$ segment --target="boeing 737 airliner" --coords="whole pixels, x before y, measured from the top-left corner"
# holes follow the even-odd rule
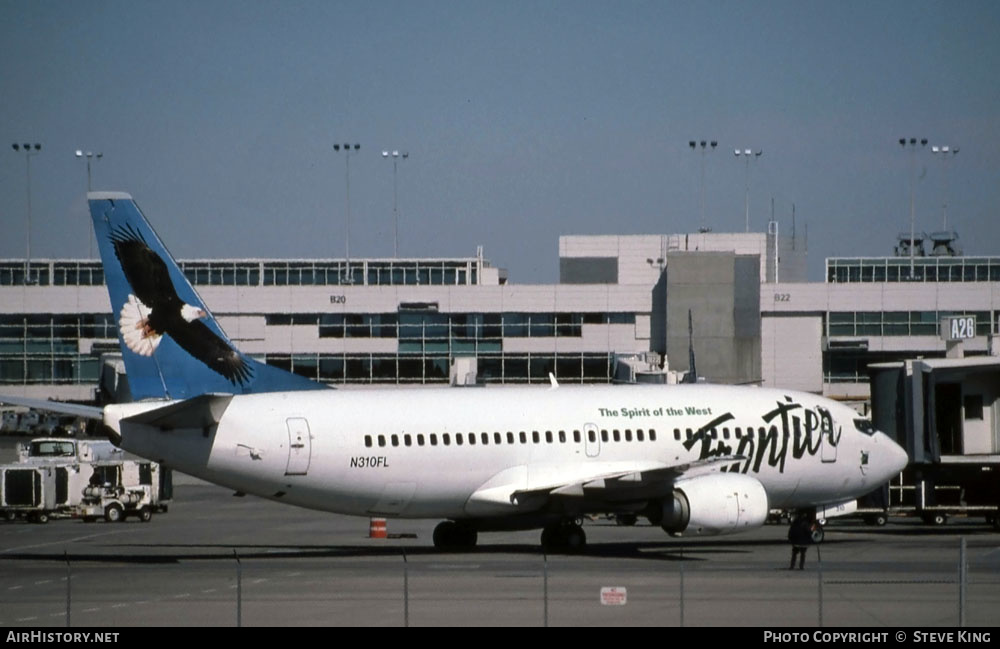
[[[907,465],[906,452],[849,407],[811,394],[775,389],[699,384],[671,386],[559,386],[553,378],[551,388],[333,390],[244,356],[233,346],[128,194],[99,192],[88,195],[132,394],[138,401],[96,409],[74,408],[102,418],[109,437],[124,449],[217,484],[277,501],[314,509],[363,516],[446,519],[434,531],[434,545],[450,549],[472,548],[483,531],[542,528],[542,544],[551,549],[580,549],[587,540],[577,518],[590,513],[640,514],[669,533],[720,534],[760,527],[772,507],[807,512],[848,503],[889,480]]]

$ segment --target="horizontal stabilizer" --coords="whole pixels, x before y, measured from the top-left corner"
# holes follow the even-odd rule
[[[206,394],[194,398],[173,403],[169,405],[124,418],[122,423],[134,423],[157,427],[164,430],[205,428],[219,423],[233,396],[228,394]]]
[[[99,407],[21,397],[0,395],[0,403],[28,407],[33,409],[70,415],[91,419],[99,420],[103,419],[103,409]]]

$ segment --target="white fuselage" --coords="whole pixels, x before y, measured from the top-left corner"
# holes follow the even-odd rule
[[[794,508],[843,502],[862,495],[891,478],[906,464],[905,452],[882,433],[863,433],[854,425],[859,416],[852,409],[814,395],[780,390],[712,385],[464,389],[454,388],[272,393],[232,397],[215,426],[167,429],[123,420],[153,407],[142,403],[107,407],[104,422],[120,434],[123,448],[176,469],[240,491],[309,508],[355,515],[380,515],[413,518],[480,518],[518,514],[530,505],[517,502],[517,495],[587,483],[601,476],[644,473],[684,466],[677,480],[708,471],[740,472],[760,480],[771,508]],[[600,497],[583,503],[580,510],[609,511]],[[713,464],[710,458],[731,458]]]

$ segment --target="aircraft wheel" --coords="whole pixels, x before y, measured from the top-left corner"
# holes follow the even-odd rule
[[[575,553],[583,551],[586,546],[586,534],[581,526],[573,525],[567,528],[564,533],[566,550],[571,553]]]
[[[464,550],[472,550],[476,546],[478,538],[478,532],[472,525],[456,523],[456,529],[457,543],[460,548]]]
[[[450,549],[453,544],[452,540],[454,536],[455,523],[451,521],[444,521],[436,526],[433,533],[433,543],[436,549]]]
[[[824,529],[821,525],[817,525],[815,529],[810,532],[812,541],[814,544],[818,544],[822,543],[825,537],[825,533]]]
[[[475,547],[478,539],[478,532],[473,526],[452,521],[444,521],[434,528],[433,541],[435,548],[440,550],[453,551],[470,550]]]
[[[556,525],[550,525],[543,528],[541,535],[541,544],[544,550],[549,551],[556,551],[560,549],[560,526]]]

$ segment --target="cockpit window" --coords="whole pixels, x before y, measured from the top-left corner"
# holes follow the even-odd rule
[[[862,433],[868,435],[873,435],[876,431],[875,427],[871,421],[867,419],[857,418],[859,419],[854,419],[854,423],[857,430]]]

